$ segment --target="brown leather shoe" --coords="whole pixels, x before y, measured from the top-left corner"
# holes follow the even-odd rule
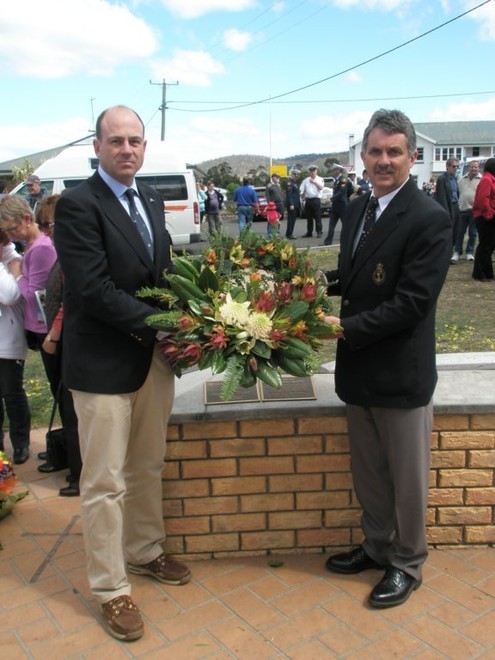
[[[129,595],[121,595],[101,605],[104,622],[109,633],[114,637],[122,641],[131,641],[139,639],[143,635],[144,629],[143,622],[141,618],[139,610]]]
[[[185,584],[190,581],[191,577],[190,569],[184,564],[173,559],[164,552],[154,560],[146,564],[140,565],[132,564],[128,564],[128,569],[130,573],[141,575],[148,575],[163,583],[170,585],[180,585]]]

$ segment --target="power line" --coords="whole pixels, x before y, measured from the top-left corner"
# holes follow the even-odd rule
[[[485,0],[485,1],[429,30],[400,44],[379,54],[369,58],[332,75],[301,87],[270,97],[255,101],[247,102],[241,102],[236,105],[232,105],[227,108],[219,108],[195,110],[190,110],[183,108],[174,108],[174,110],[195,113],[220,112],[243,108],[268,103],[273,103],[273,101],[305,90],[341,76],[352,71],[360,68],[372,62],[382,58],[433,33],[466,16],[492,1],[493,0]]]
[[[358,103],[384,101],[395,100],[395,101],[406,100],[413,100],[441,98],[469,96],[495,94],[495,90],[487,90],[489,91],[459,92],[438,94],[422,95],[384,97],[355,98],[341,99],[295,100],[274,101],[274,104],[321,104]],[[183,101],[169,101],[170,104],[176,103],[197,104],[208,104],[212,105],[217,104],[223,105],[230,104],[236,104],[240,101]],[[192,112],[188,110],[179,108],[173,108],[174,110],[186,112]],[[250,104],[249,100],[242,103]]]

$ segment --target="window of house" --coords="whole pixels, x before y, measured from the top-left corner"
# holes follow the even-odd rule
[[[423,162],[424,160],[424,147],[418,147],[417,150],[418,153],[417,157],[417,161]]]

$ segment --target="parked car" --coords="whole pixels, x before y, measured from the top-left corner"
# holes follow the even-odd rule
[[[258,196],[259,201],[258,208],[254,207],[254,211],[253,222],[266,222],[267,219],[265,213],[267,204],[266,195],[266,186],[260,187],[253,187]]]

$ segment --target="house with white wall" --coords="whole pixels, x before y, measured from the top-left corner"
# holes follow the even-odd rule
[[[445,163],[450,158],[456,158],[460,161],[475,157],[484,158],[495,156],[495,121],[458,121],[456,122],[422,122],[415,123],[417,138],[418,158],[411,170],[411,174],[420,187],[432,177],[436,177],[445,171]],[[349,147],[349,162],[359,176],[364,168],[360,155],[362,146],[362,137],[357,140],[352,140]]]

